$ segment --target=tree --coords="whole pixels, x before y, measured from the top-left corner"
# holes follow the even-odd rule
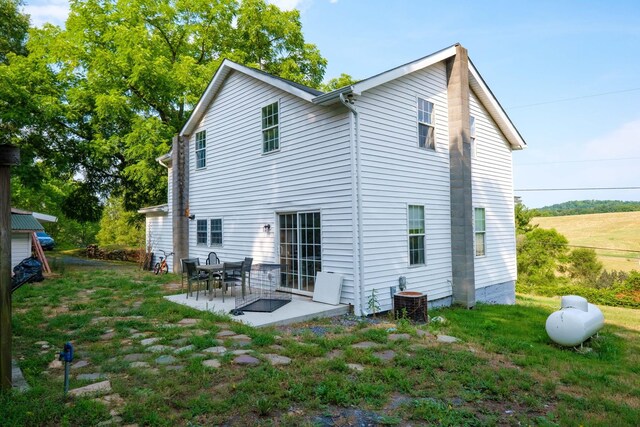
[[[593,249],[585,248],[576,248],[568,255],[568,265],[566,270],[569,275],[569,277],[590,286],[595,286],[603,269],[603,264],[598,261],[596,253]]]
[[[123,195],[125,208],[130,210],[144,205],[163,203],[166,197],[166,173],[154,159],[170,150],[170,138],[180,130],[224,57],[316,88],[322,80],[326,63],[316,47],[305,42],[298,11],[283,11],[263,0],[133,0],[128,2],[113,0],[73,0],[65,29],[48,25],[41,29],[31,29],[27,46],[29,54],[25,59],[10,58],[7,68],[0,71],[0,94],[11,101],[0,105],[0,118],[10,129],[7,138],[17,142],[27,155],[24,160],[30,165],[42,160],[66,176],[79,178],[89,187],[105,196],[112,193]]]
[[[515,204],[515,217],[516,233],[526,233],[532,230],[538,226],[531,224],[531,220],[534,216],[534,212],[528,209],[525,205],[520,202]]]
[[[97,235],[97,239],[100,246],[113,245],[123,245],[131,247],[143,247],[145,235],[144,230],[144,218],[139,214],[125,210],[122,197],[110,197],[105,205],[100,222],[100,230]]]
[[[354,79],[353,77],[348,74],[343,73],[338,77],[330,79],[327,83],[321,85],[321,89],[326,92],[328,92],[357,83],[358,80]]]
[[[23,55],[26,53],[25,44],[29,27],[29,18],[27,15],[20,13],[19,8],[23,2],[19,0],[0,0],[0,64],[6,63],[8,54],[11,53],[19,55]]]
[[[565,262],[568,249],[568,240],[554,229],[549,230],[547,229],[536,228],[525,234],[518,242],[517,249],[517,260],[519,276],[520,281],[533,285],[539,284],[540,285],[553,283],[556,279],[556,272],[560,264]]]

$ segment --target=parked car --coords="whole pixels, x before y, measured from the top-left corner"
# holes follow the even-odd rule
[[[51,250],[55,247],[55,242],[53,238],[45,232],[41,231],[36,233],[38,239],[40,243],[40,244],[44,250]]]

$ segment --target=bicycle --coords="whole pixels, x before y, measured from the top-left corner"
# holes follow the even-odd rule
[[[154,266],[153,272],[157,275],[161,273],[167,274],[168,272],[168,266],[167,261],[168,257],[172,256],[174,253],[172,252],[167,255],[165,251],[163,250],[159,250],[165,255],[164,257],[160,256],[160,262],[156,263]]]

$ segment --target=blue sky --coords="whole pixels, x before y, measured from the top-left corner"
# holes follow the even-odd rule
[[[344,72],[358,78],[366,78],[459,42],[468,49],[470,57],[529,145],[526,150],[514,153],[514,180],[516,189],[617,187],[640,187],[640,26],[640,1],[460,1],[456,2],[399,0],[273,0],[282,8],[296,8],[300,10],[306,40],[317,45],[328,61],[326,78],[335,77]],[[595,199],[640,200],[640,190],[609,190],[605,191],[570,191],[516,192],[530,208],[570,200]],[[26,9],[35,24],[46,22],[63,25],[68,9],[68,1],[27,1]]]

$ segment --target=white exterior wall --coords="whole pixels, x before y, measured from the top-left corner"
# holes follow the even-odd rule
[[[232,72],[225,81],[189,140],[189,209],[196,219],[189,222],[189,253],[203,262],[210,251],[214,251],[222,260],[233,261],[252,255],[254,263],[279,261],[277,213],[308,211],[320,211],[322,235],[322,271],[342,274],[344,278],[342,296],[342,303],[353,302],[351,194],[349,135],[349,118],[347,110],[343,106],[325,107],[315,105],[243,74]],[[280,151],[262,154],[261,108],[279,100]],[[223,242],[221,246],[196,245],[197,219],[223,218]],[[197,170],[195,156],[195,134],[202,130],[207,130],[206,168]],[[271,224],[271,232],[262,231],[265,224]]]
[[[476,137],[476,158],[472,159],[472,187],[474,208],[485,208],[486,224],[486,255],[475,259],[475,277],[476,289],[516,280],[517,274],[513,190],[512,161],[512,151],[507,141],[476,96],[470,92],[470,115],[475,117]]]
[[[355,103],[359,113],[359,122],[362,165],[363,243],[364,259],[364,305],[374,289],[382,310],[391,309],[390,286],[398,286],[399,275],[407,277],[407,290],[427,292],[429,301],[451,296],[451,256],[450,189],[447,87],[445,63],[439,63],[365,92]],[[408,243],[408,207],[410,205],[425,205],[426,265],[409,266]],[[418,96],[434,103],[436,151],[418,148],[417,101]]]
[[[30,257],[32,252],[31,239],[31,232],[22,233],[12,232],[11,237],[11,270],[24,259]]]
[[[147,248],[151,247],[151,250],[154,254],[154,263],[159,262],[160,256],[164,256],[160,250],[164,250],[168,254],[173,251],[172,219],[170,214],[161,215],[148,213],[146,216],[146,234]],[[169,271],[173,272],[174,257],[172,255],[168,260]]]

